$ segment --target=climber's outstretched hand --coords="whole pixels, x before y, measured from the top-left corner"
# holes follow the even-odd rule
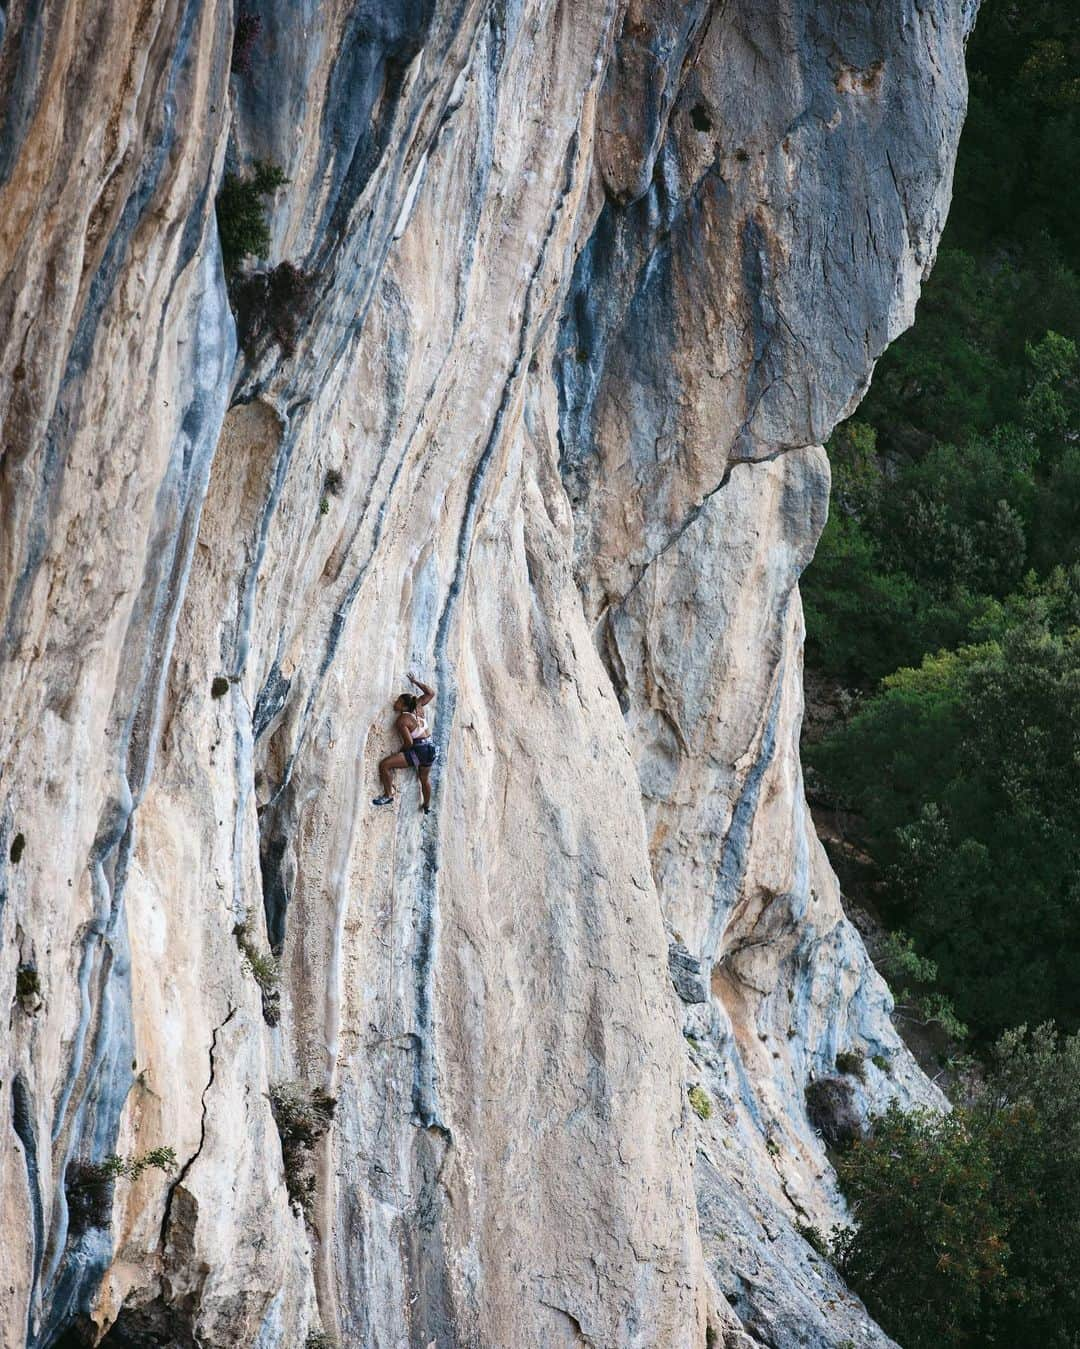
[[[430,702],[434,696],[434,690],[429,686],[411,673],[406,676],[413,685],[422,690],[422,696],[418,700],[418,705],[424,705]]]

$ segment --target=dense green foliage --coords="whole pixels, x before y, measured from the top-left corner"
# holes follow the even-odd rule
[[[889,881],[884,900],[886,915],[914,937],[918,949],[936,963],[941,985],[951,995],[959,1017],[984,1036],[1053,1008],[1068,1027],[1080,1026],[1080,987],[1075,978],[1080,942],[1080,632],[1060,620],[1080,613],[1080,582],[1058,571],[1044,588],[1004,606],[984,620],[993,638],[927,657],[917,669],[903,669],[885,679],[882,692],[863,706],[841,733],[807,750],[808,759],[841,794],[859,804],[870,849]]]
[[[832,510],[815,559],[804,578],[809,658],[818,668],[859,683],[877,679],[901,665],[917,663],[926,652],[961,643],[975,634],[999,601],[1023,588],[1030,574],[1045,576],[1056,566],[1080,559],[1080,352],[1075,341],[1052,331],[1023,350],[1023,393],[1014,406],[1015,420],[978,434],[972,429],[960,445],[934,438],[918,456],[881,452],[879,432],[870,421],[856,420],[842,426],[830,443],[834,480]]]
[[[808,664],[866,694],[851,720],[807,754],[827,787],[862,817],[865,843],[880,875],[883,912],[937,968],[940,989],[984,1043],[1009,1025],[1055,1018],[1071,1030],[1080,1025],[1080,996],[1069,978],[1080,937],[1080,534],[1080,7],[1057,0],[1021,5],[985,0],[969,50],[971,106],[961,145],[951,221],[912,330],[884,355],[856,418],[839,429],[829,446],[835,480],[830,520],[804,582]]]
[[[1003,1222],[994,1200],[993,1154],[984,1131],[972,1128],[963,1111],[946,1114],[920,1109],[906,1114],[893,1105],[876,1123],[871,1137],[855,1143],[837,1162],[838,1174],[858,1226],[835,1232],[832,1251],[834,1262],[876,1317],[908,1349],[966,1343],[964,1331],[981,1320],[982,1303],[994,1297],[1005,1278]]]
[[[907,1349],[1032,1345],[1068,1349],[1080,1344],[1080,1037],[1061,1040],[1048,1025],[1028,1037],[1021,1031],[1005,1036],[997,1047],[994,1064],[976,1102],[945,1115],[923,1109],[905,1113],[893,1106],[876,1122],[871,1136],[855,1144],[837,1159],[838,1174],[858,1226],[833,1232],[832,1253],[836,1264],[882,1324]]]
[[[281,169],[273,164],[258,160],[249,176],[243,177],[230,173],[226,174],[216,200],[217,220],[224,267],[230,276],[247,256],[265,257],[270,245],[270,232],[264,199],[288,181]]]

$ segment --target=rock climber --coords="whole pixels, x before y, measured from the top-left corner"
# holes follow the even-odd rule
[[[383,792],[372,801],[375,806],[391,805],[395,797],[391,774],[393,770],[406,767],[416,768],[419,780],[422,798],[421,807],[425,814],[430,810],[430,771],[437,758],[437,748],[432,741],[428,725],[421,709],[431,702],[435,691],[409,673],[408,680],[421,691],[419,695],[408,693],[401,694],[392,705],[398,715],[395,724],[403,742],[403,749],[384,757],[379,763],[379,774]]]

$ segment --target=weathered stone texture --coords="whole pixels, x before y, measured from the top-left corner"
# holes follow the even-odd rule
[[[859,1102],[934,1097],[891,1029],[889,996],[848,923],[804,804],[798,758],[802,630],[797,584],[827,514],[828,468],[820,443],[861,392],[884,345],[908,322],[943,221],[964,100],[963,43],[971,15],[945,0],[616,3],[252,0],[250,62],[229,74],[234,10],[218,0],[13,2],[0,23],[0,613],[0,987],[11,1006],[0,1097],[1,1341],[296,1347],[318,1326],[349,1346],[681,1346],[771,1344],[887,1343],[827,1269],[815,1270],[793,1220],[828,1225],[843,1212],[803,1094],[844,1049],[890,1059],[888,1076],[868,1063]],[[270,200],[271,266],[290,261],[306,278],[293,339],[238,352],[212,207],[221,172],[276,161],[291,180]],[[435,729],[443,755],[432,816],[421,817],[410,782],[395,813],[371,811],[392,697],[411,666],[436,683]],[[285,1080],[336,1098],[332,1128],[312,1144],[309,1216],[291,1202],[269,1095]],[[75,1164],[173,1147],[178,1169],[116,1181],[109,1224],[70,1228],[65,1182]],[[15,997],[17,966],[38,971],[40,1000]],[[701,1122],[686,1099],[701,1084],[716,1108]]]

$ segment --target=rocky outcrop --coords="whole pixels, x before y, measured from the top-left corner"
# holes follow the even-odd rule
[[[909,321],[943,221],[964,100],[963,43],[972,16],[941,0],[597,5],[255,0],[237,11],[211,0],[47,6],[16,0],[2,19],[0,167],[0,611],[0,984],[11,1008],[0,1107],[0,1202],[8,1251],[0,1311],[3,1343],[294,1346],[320,1328],[346,1346],[675,1346],[887,1343],[795,1230],[843,1216],[804,1091],[846,1052],[866,1060],[852,1108],[934,1096],[890,1028],[890,1002],[843,910],[804,804],[798,759],[801,623],[797,585],[828,509],[824,436],[862,393],[879,352]],[[436,810],[422,817],[410,782],[393,813],[370,809],[393,696],[411,665],[438,687]],[[224,171],[242,174],[260,159],[289,179],[267,200],[270,256],[226,287],[213,204]]]

